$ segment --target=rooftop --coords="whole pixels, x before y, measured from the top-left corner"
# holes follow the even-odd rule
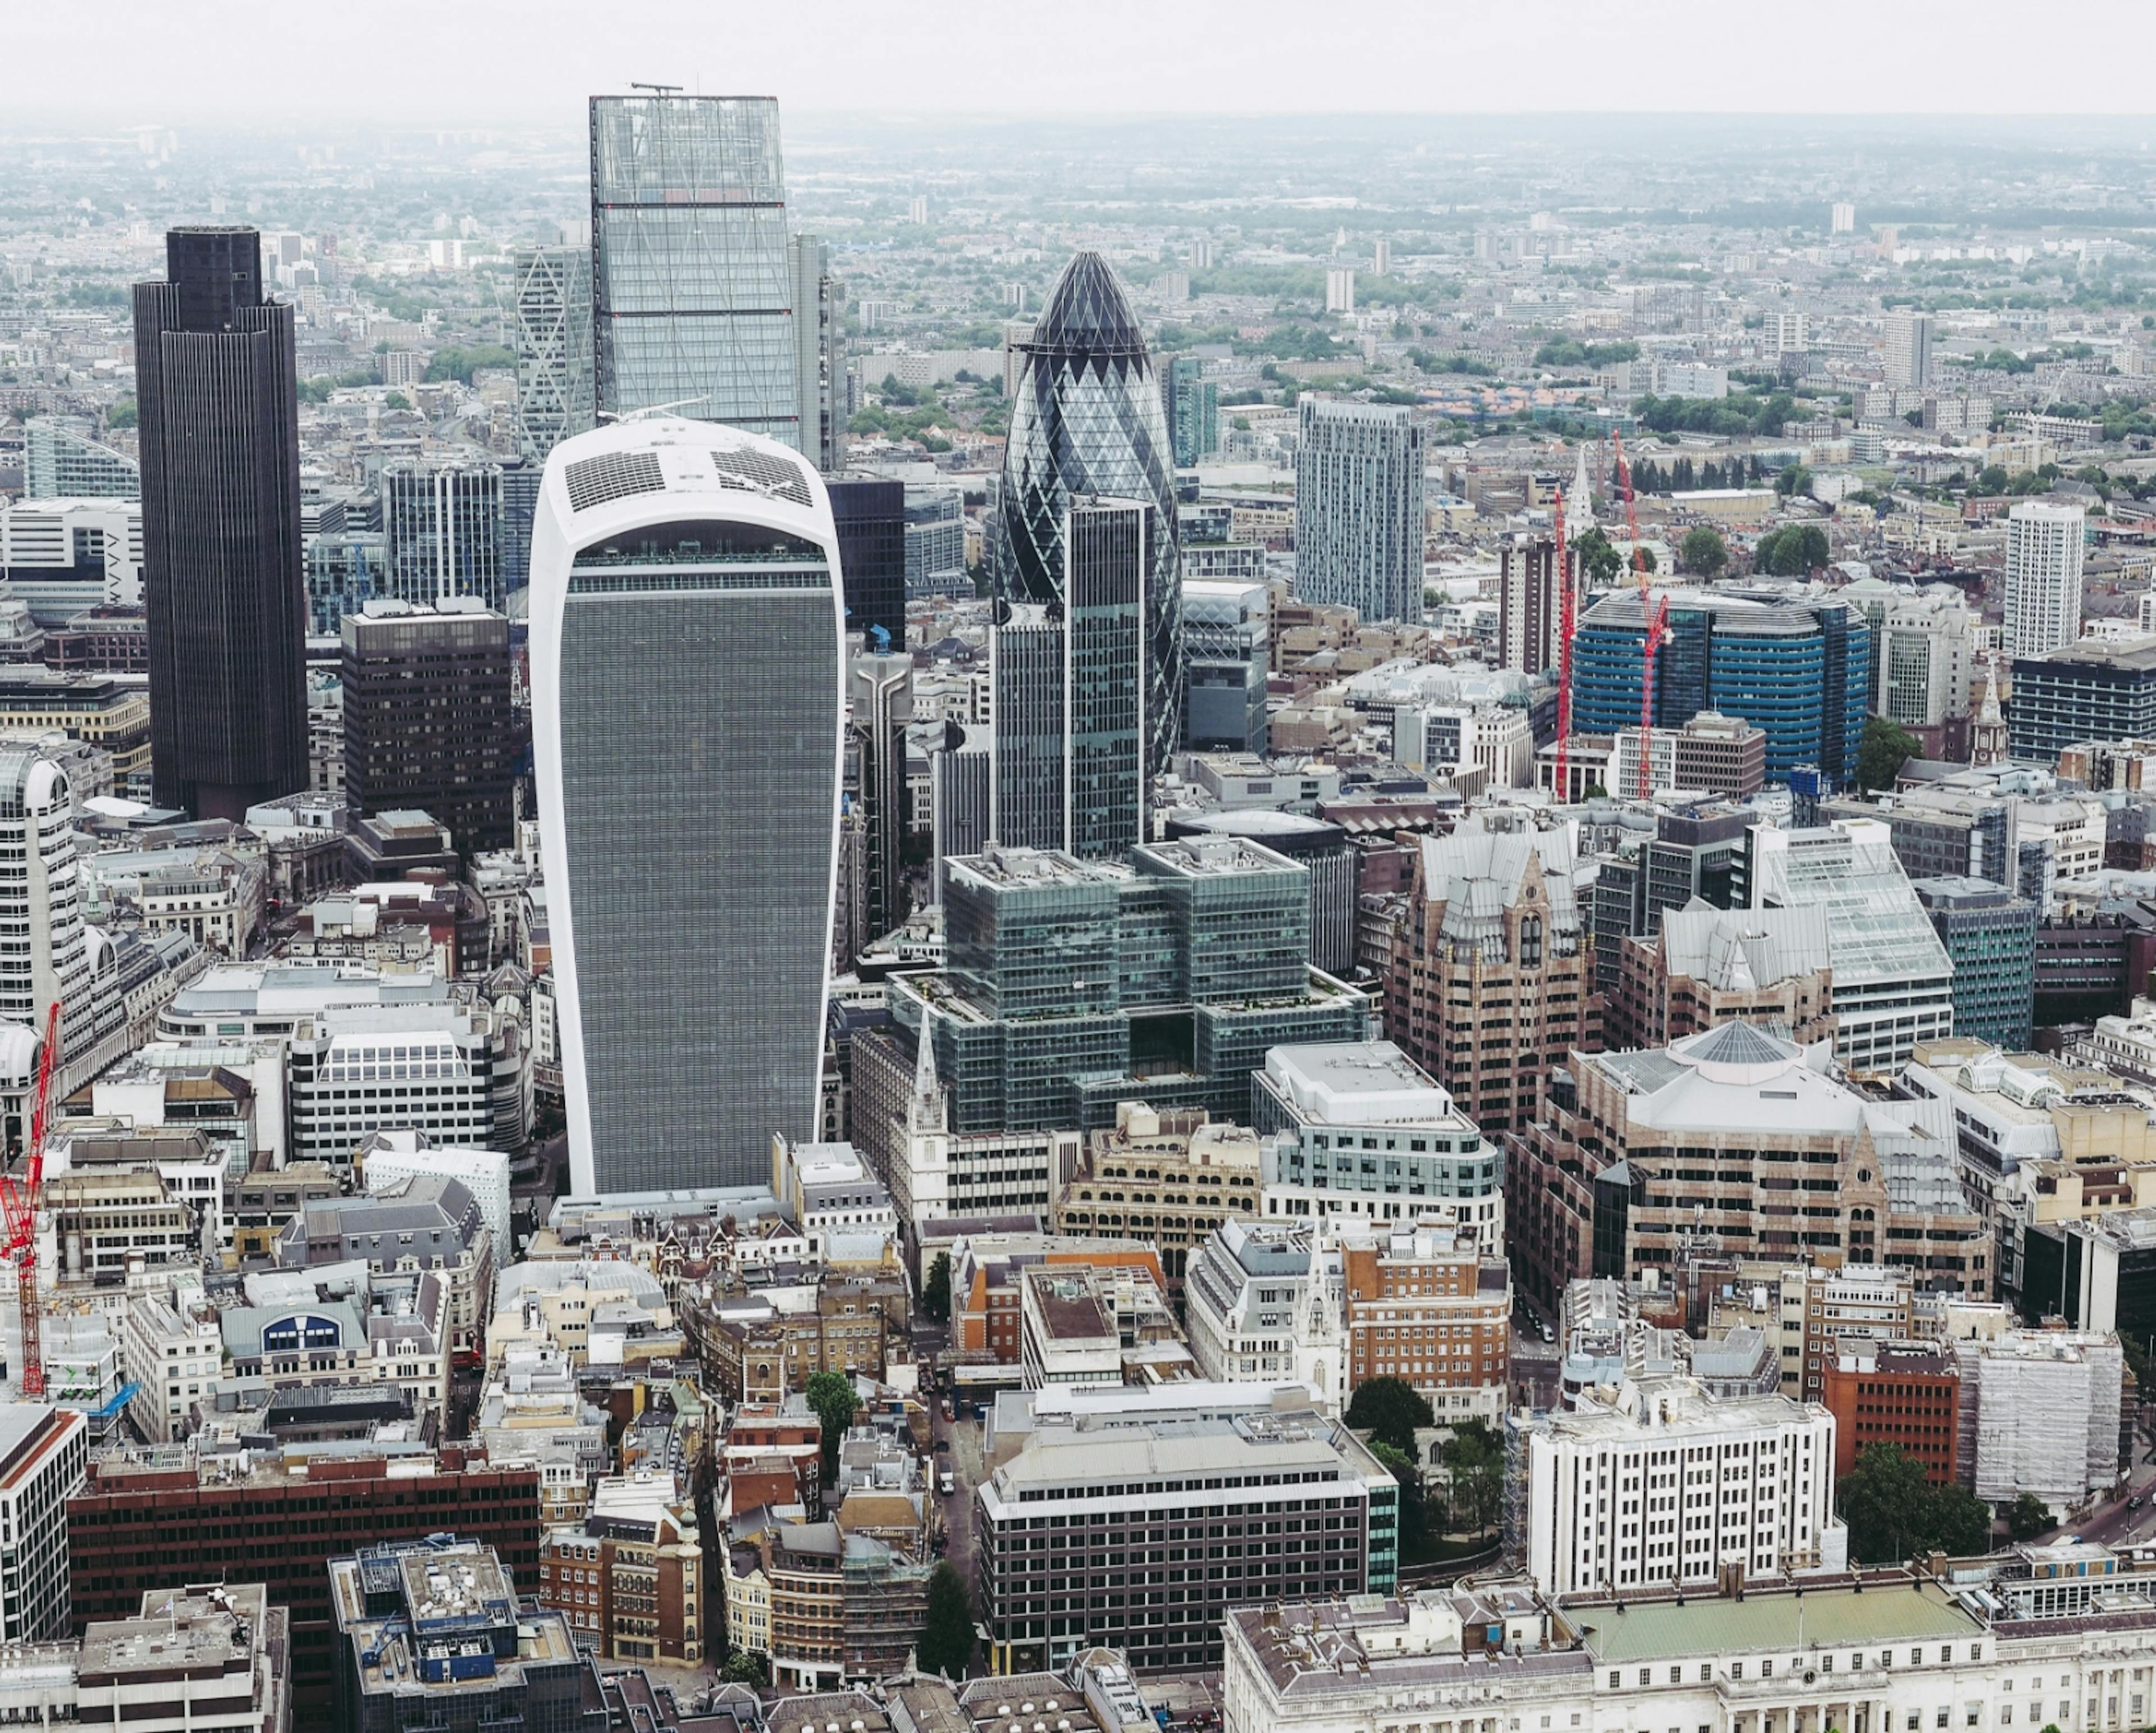
[[[1984,1636],[1985,1628],[1940,1591],[1913,1582],[1866,1587],[1810,1588],[1799,1596],[1753,1590],[1742,1600],[1712,1596],[1568,1608],[1589,1653],[1602,1664],[1647,1662],[1702,1654],[1786,1649],[1794,1636],[1799,1648],[1835,1647],[1935,1638],[1954,1639]]]

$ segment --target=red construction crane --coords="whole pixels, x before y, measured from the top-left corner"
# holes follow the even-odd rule
[[[1561,487],[1554,495],[1556,581],[1559,593],[1559,681],[1555,792],[1558,802],[1568,802],[1568,741],[1571,730],[1572,684],[1572,654],[1575,622],[1574,587],[1567,555],[1564,498]]]
[[[52,1075],[61,1039],[61,1004],[56,1000],[50,1008],[41,1053],[28,1137],[25,1150],[27,1166],[23,1174],[0,1173],[0,1226],[4,1226],[5,1240],[0,1243],[0,1255],[15,1262],[21,1330],[21,1395],[27,1399],[43,1397],[47,1386],[41,1349],[36,1271],[38,1213],[40,1204]]]
[[[1667,633],[1667,598],[1656,607],[1648,581],[1649,572],[1639,535],[1630,471],[1622,449],[1621,433],[1613,426],[1612,433],[1616,474],[1624,504],[1635,571],[1638,577],[1643,620],[1642,692],[1638,793],[1644,799],[1651,796],[1651,736],[1655,655]]]

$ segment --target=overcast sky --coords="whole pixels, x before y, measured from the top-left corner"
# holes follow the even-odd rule
[[[94,127],[256,115],[283,120],[306,114],[432,124],[579,123],[582,99],[636,79],[716,92],[772,94],[798,111],[1116,115],[1209,112],[1697,111],[1862,113],[2146,114],[2156,12],[2149,0],[2082,0],[2057,7],[2008,0],[0,0],[0,123],[63,118]]]

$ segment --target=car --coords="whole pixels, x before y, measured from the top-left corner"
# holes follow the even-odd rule
[[[2139,1494],[2136,1494],[2128,1499],[2127,1507],[2129,1511],[2139,1510],[2146,1502],[2145,1495]]]
[[[1548,1322],[1542,1322],[1539,1326],[1540,1339],[1546,1344],[1553,1343],[1555,1340],[1554,1331]]]
[[[947,1496],[955,1495],[956,1484],[954,1474],[947,1467],[939,1475],[939,1489],[942,1494]]]
[[[940,1438],[936,1441],[934,1448],[937,1454],[948,1454],[951,1446],[947,1438]]]

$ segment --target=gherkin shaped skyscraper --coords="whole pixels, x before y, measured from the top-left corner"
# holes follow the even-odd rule
[[[1023,361],[1009,430],[994,550],[998,594],[1008,602],[1059,605],[1065,600],[1065,528],[1070,504],[1102,496],[1135,499],[1152,504],[1158,517],[1150,536],[1145,597],[1147,648],[1145,706],[1152,768],[1163,770],[1178,736],[1183,701],[1180,577],[1173,454],[1158,377],[1127,298],[1108,264],[1096,252],[1075,254],[1056,285],[1029,340],[1019,346]]]

